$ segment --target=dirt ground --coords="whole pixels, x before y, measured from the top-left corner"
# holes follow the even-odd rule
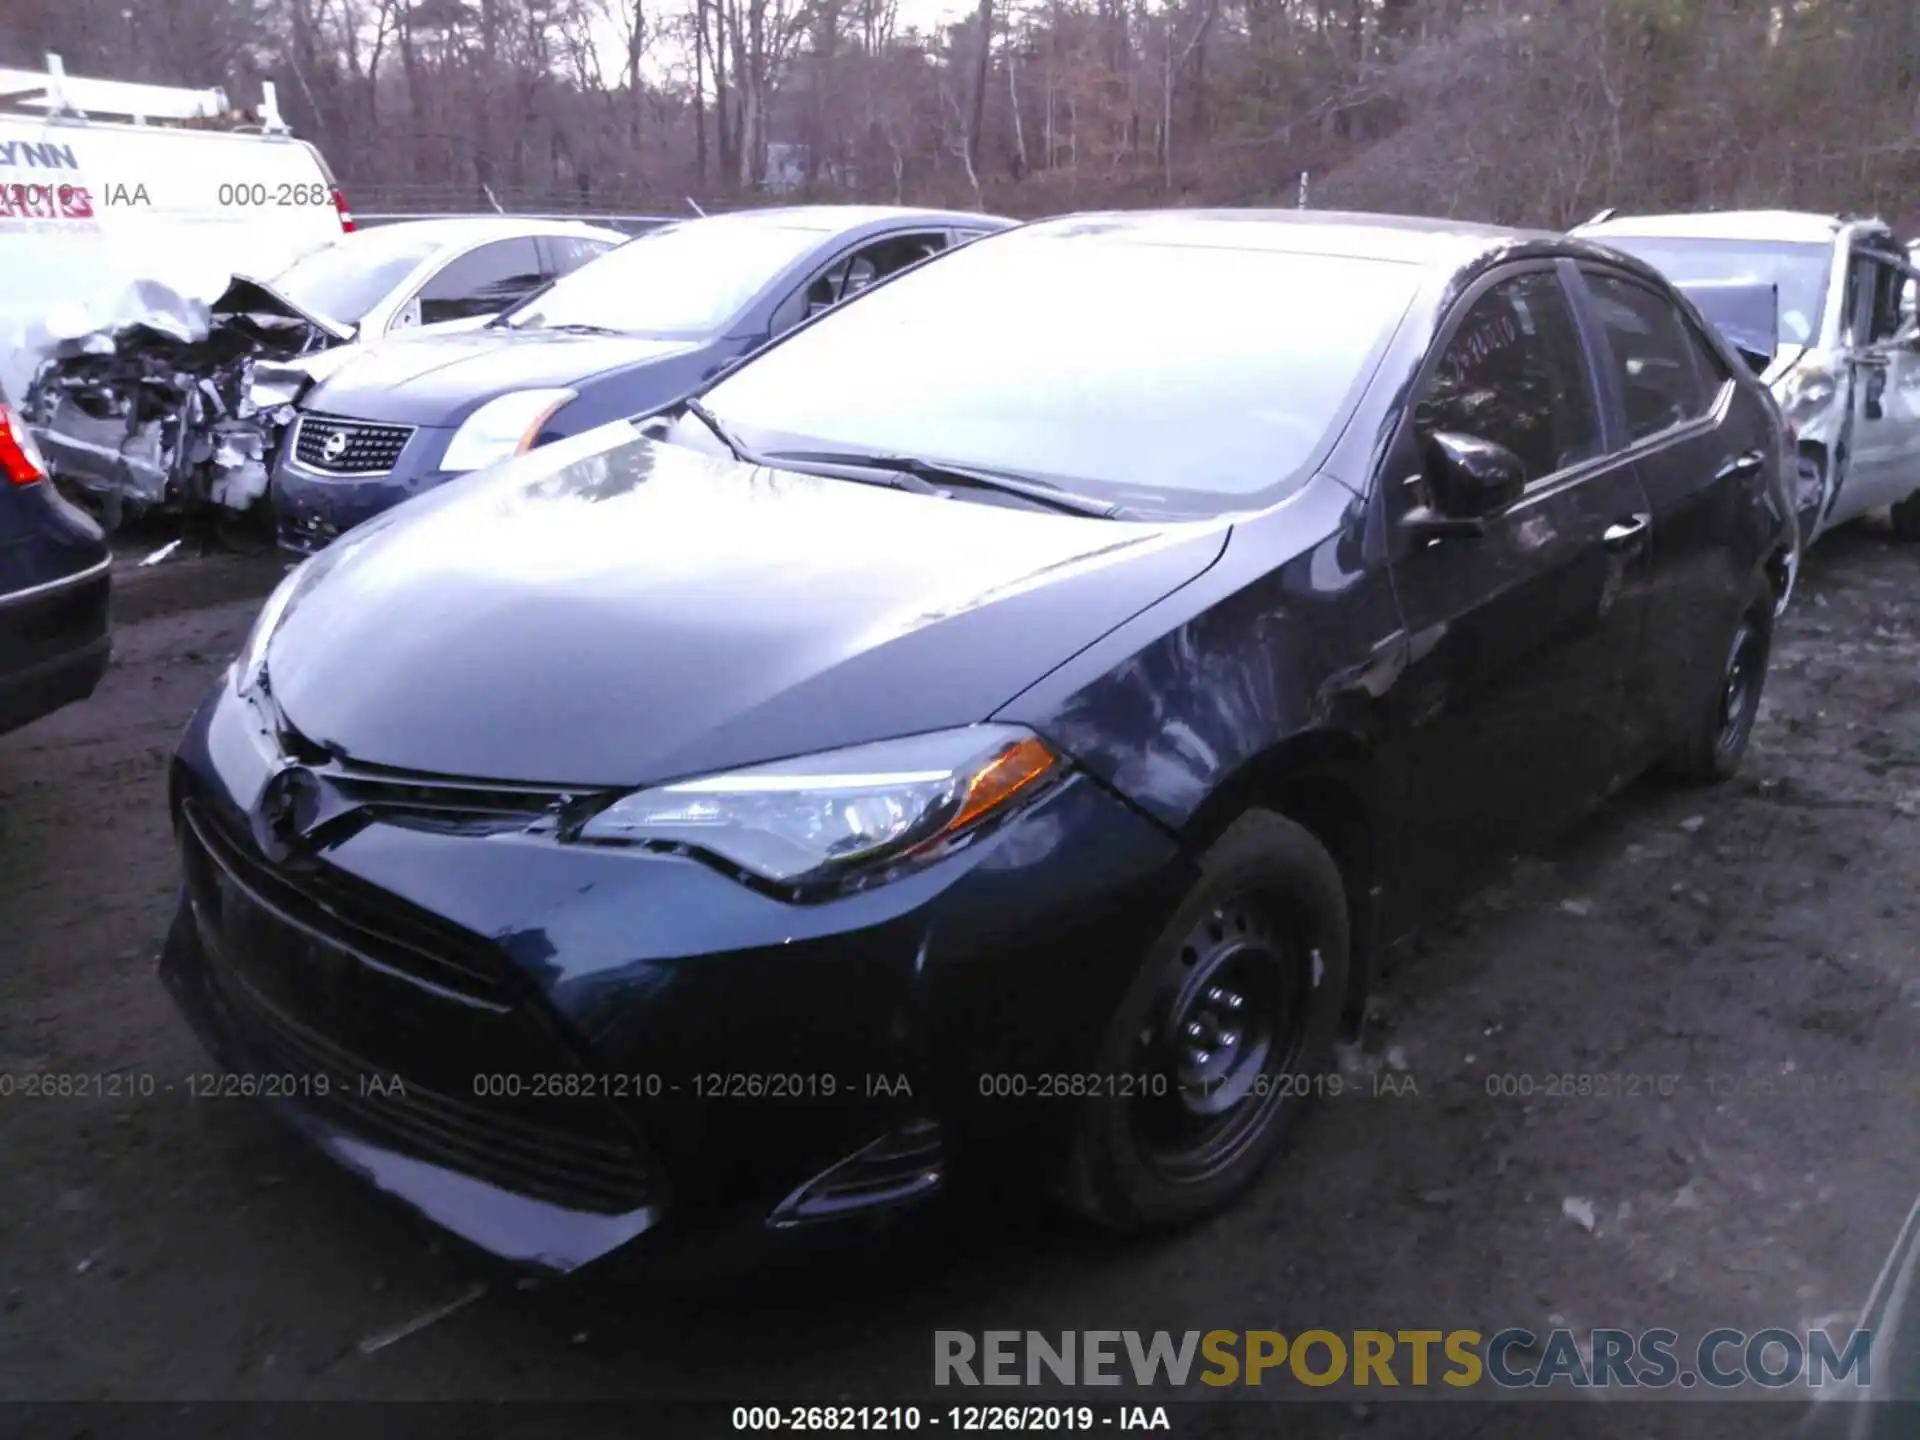
[[[41,1400],[544,1399],[900,1402],[929,1396],[933,1330],[1428,1328],[1801,1326],[1854,1316],[1920,1183],[1914,1123],[1920,1092],[1920,555],[1868,527],[1823,541],[1779,638],[1762,719],[1742,777],[1712,793],[1639,785],[1545,856],[1528,859],[1416,947],[1389,978],[1356,1066],[1411,1078],[1419,1093],[1323,1103],[1291,1153],[1232,1214],[1173,1240],[1114,1246],[1047,1216],[960,1217],[879,1266],[804,1265],[745,1280],[583,1280],[528,1289],[503,1281],[443,1320],[368,1354],[361,1343],[461,1297],[474,1273],[301,1149],[243,1100],[0,1098],[0,1396]],[[181,725],[236,648],[278,564],[232,558],[182,559],[119,576],[116,663],[97,697],[0,741],[0,1074],[117,1072],[179,1082],[205,1061],[152,975],[177,876],[163,809],[164,765]],[[1553,1098],[1489,1093],[1568,1074],[1668,1077],[1635,1096]],[[1743,1407],[1742,1436],[1783,1432],[1795,1406]],[[1391,1415],[1355,1408],[1356,1433],[1414,1433]],[[1591,1206],[1591,1230],[1563,1212],[1570,1197]]]

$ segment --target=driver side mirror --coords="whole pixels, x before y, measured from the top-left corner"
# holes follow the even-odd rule
[[[1519,498],[1526,484],[1526,466],[1514,452],[1498,443],[1461,432],[1439,431],[1427,438],[1424,453],[1423,477],[1434,504],[1408,513],[1405,523],[1428,534],[1478,536],[1484,532],[1484,521],[1504,511]]]

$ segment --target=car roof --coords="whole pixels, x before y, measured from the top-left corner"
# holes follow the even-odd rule
[[[1039,221],[1026,228],[1033,232],[1096,235],[1147,243],[1344,255],[1422,265],[1458,265],[1478,254],[1522,244],[1550,244],[1561,239],[1551,233],[1431,217],[1292,209],[1191,209],[1187,210],[1086,212]]]
[[[774,227],[835,232],[896,221],[913,224],[949,225],[1004,230],[1020,223],[1009,218],[970,212],[895,206],[809,205],[762,208],[718,213],[698,219],[722,222],[769,225]],[[699,223],[692,219],[679,223]]]
[[[1847,224],[1856,223],[1884,229],[1880,222],[1868,220],[1849,221],[1835,215],[1781,210],[1748,210],[1656,215],[1612,216],[1603,221],[1578,227],[1575,234],[1602,241],[1608,236],[1739,239],[1785,243],[1830,244]]]
[[[630,238],[619,231],[585,222],[503,216],[463,216],[400,221],[355,230],[354,234],[367,235],[394,233],[438,244],[451,244],[482,240],[492,236],[509,237],[519,235],[582,235],[619,240]]]

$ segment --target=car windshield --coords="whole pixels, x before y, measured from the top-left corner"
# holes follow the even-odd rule
[[[716,217],[664,227],[641,235],[579,268],[501,320],[509,328],[553,328],[577,325],[651,336],[707,336],[722,331],[748,301],[782,270],[822,243],[829,231],[744,218]]]
[[[298,260],[271,280],[272,287],[297,305],[345,324],[356,324],[423,260],[444,246],[446,239],[382,227],[354,233]]]
[[[1725,238],[1644,237],[1598,233],[1593,239],[1645,261],[1674,282],[1735,281],[1773,284],[1777,289],[1780,343],[1799,345],[1811,343],[1820,325],[1832,259],[1831,246],[1811,243],[1754,241]]]
[[[1393,261],[1190,243],[1125,230],[1103,234],[1051,227],[990,237],[874,289],[746,364],[704,396],[709,411],[754,449],[902,454],[1038,478],[1145,512],[1192,514],[1246,508],[1289,481],[1312,459],[1371,371],[1369,361],[1407,307],[1420,279],[1416,267]]]

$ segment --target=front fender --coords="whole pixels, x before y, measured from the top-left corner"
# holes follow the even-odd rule
[[[1142,811],[1176,832],[1186,832],[1226,786],[1288,741],[1309,734],[1344,734],[1361,753],[1374,749],[1382,721],[1380,701],[1396,678],[1403,653],[1397,609],[1384,567],[1366,563],[1365,502],[1333,478],[1322,475],[1275,508],[1235,525],[1220,559],[1208,570],[1068,662],[1004,706],[994,718],[1029,725]]]

